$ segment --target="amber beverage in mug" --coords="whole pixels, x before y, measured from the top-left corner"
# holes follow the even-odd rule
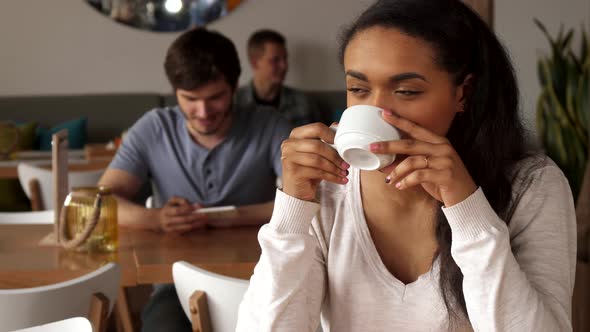
[[[117,202],[111,193],[110,189],[105,187],[75,187],[72,191],[66,198],[61,214],[60,227],[64,238],[62,244],[66,249],[74,249],[78,251],[101,252],[114,252],[118,247],[118,235]]]

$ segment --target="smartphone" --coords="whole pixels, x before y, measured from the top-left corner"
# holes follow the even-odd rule
[[[238,216],[238,212],[236,206],[226,206],[212,207],[202,208],[195,211],[195,213],[201,214],[205,214],[208,218],[217,219],[236,217]]]

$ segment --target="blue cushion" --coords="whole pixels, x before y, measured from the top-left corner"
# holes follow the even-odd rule
[[[335,110],[332,114],[332,122],[339,122],[342,115],[344,111],[345,110],[339,109],[337,110]]]
[[[82,149],[86,143],[87,139],[87,117],[81,117],[81,118],[61,123],[51,128],[39,128],[37,132],[38,134],[39,150],[51,150],[51,142],[53,134],[63,129],[67,129],[68,133],[69,149]]]

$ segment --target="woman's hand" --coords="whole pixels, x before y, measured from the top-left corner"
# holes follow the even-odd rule
[[[347,177],[349,165],[342,160],[335,149],[330,146],[333,142],[335,133],[325,125],[321,123],[314,123],[296,128],[292,131],[289,138],[281,144],[283,176],[283,192],[298,199],[309,201],[315,201],[317,186],[323,180],[345,185],[348,181]]]
[[[383,114],[383,118],[389,123],[409,135],[411,137],[402,140],[373,143],[370,147],[372,152],[384,154],[402,154],[408,156],[386,177],[386,182],[401,190],[419,185],[434,198],[441,202],[447,207],[454,205],[464,200],[478,189],[459,156],[448,140],[444,137],[439,136],[420,126],[408,120],[402,118],[387,109]]]

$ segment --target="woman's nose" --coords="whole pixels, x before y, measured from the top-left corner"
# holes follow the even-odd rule
[[[390,93],[386,91],[374,90],[369,101],[369,105],[370,105],[384,109],[391,109],[391,93]]]

